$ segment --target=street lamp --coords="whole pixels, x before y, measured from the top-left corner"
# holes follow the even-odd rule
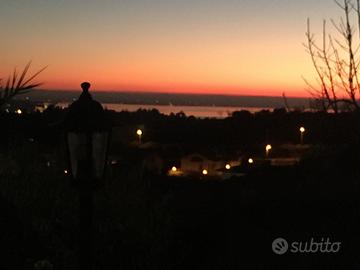
[[[303,144],[304,134],[306,130],[303,126],[299,128],[300,134],[300,143]]]
[[[96,187],[101,186],[105,169],[110,131],[110,127],[106,120],[105,113],[100,103],[92,99],[92,97],[89,92],[90,83],[84,82],[81,85],[83,91],[79,98],[69,106],[68,113],[65,120],[66,136],[66,140],[69,158],[69,167],[73,182],[79,193],[79,224],[80,226],[79,231],[80,235],[79,258],[80,269],[85,270],[92,270],[92,230],[93,208],[93,192]]]
[[[269,155],[269,153],[272,148],[273,147],[269,144],[267,144],[265,148],[266,152],[266,157],[270,156]]]
[[[139,139],[139,144],[141,144],[141,137],[143,133],[141,129],[137,129],[136,134],[138,135]]]

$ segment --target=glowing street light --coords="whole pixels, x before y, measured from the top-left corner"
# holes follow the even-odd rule
[[[231,169],[231,165],[230,164],[226,164],[225,167],[228,171],[229,170]]]
[[[21,113],[22,115],[22,110],[21,109],[17,109],[15,112],[20,115]]]
[[[254,162],[255,161],[251,158],[249,158],[248,161],[249,164],[253,164]]]
[[[205,168],[202,172],[203,175],[207,175],[208,173],[208,172]]]
[[[168,174],[171,176],[177,176],[181,175],[181,173],[180,169],[175,166],[173,166],[169,169]]]
[[[141,129],[137,129],[136,134],[138,135],[139,139],[139,144],[141,144],[141,137],[143,133]]]
[[[306,130],[303,126],[299,128],[300,134],[300,143],[303,144],[304,134]]]
[[[270,156],[269,155],[270,150],[272,150],[272,146],[269,144],[267,144],[265,148],[266,152],[266,157]]]

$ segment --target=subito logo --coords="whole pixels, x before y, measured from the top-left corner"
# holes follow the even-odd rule
[[[289,246],[287,241],[285,239],[281,238],[276,238],[272,243],[272,249],[275,254],[281,255],[285,254],[288,250]]]

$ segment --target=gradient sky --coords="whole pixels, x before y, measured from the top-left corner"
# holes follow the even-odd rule
[[[332,0],[118,0],[0,0],[0,27],[2,36],[0,44],[0,77],[6,77],[15,66],[21,68],[29,59],[33,61],[33,71],[45,65],[49,66],[39,78],[47,89],[78,89],[81,81],[91,81],[95,90],[121,90],[207,93],[250,95],[280,95],[285,91],[288,96],[307,96],[306,87],[301,76],[311,79],[314,75],[310,60],[302,45],[305,40],[306,23],[307,17],[311,18],[314,30],[320,34],[322,18],[338,18],[342,15]]]

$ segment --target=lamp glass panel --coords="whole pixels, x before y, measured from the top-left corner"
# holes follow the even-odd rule
[[[78,178],[79,168],[79,164],[87,160],[87,134],[83,133],[79,133],[71,132],[67,134],[67,135],[70,159],[71,171],[74,178]]]
[[[95,178],[102,178],[104,171],[106,160],[106,156],[108,141],[108,136],[109,136],[108,132],[94,132],[92,136],[92,148],[93,146],[92,153],[93,173]]]

